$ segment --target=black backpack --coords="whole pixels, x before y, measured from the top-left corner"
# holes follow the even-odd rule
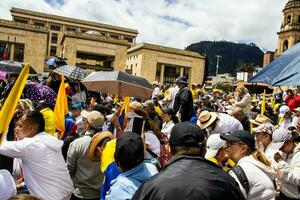
[[[249,183],[245,173],[243,169],[238,165],[236,166],[235,166],[232,170],[237,177],[239,181],[245,190],[246,192],[246,194],[247,196],[250,190]]]

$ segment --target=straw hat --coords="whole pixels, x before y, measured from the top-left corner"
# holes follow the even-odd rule
[[[111,132],[107,131],[101,131],[103,132],[99,132],[93,136],[93,137],[88,150],[88,156],[91,161],[100,161],[101,159],[101,155],[97,155],[97,148],[98,144],[102,142],[104,139],[108,138],[112,140],[113,138],[113,136]]]
[[[266,123],[272,123],[272,120],[269,118],[263,115],[259,114],[258,114],[255,119],[256,120],[250,119],[250,122],[254,124],[259,126],[260,125]]]
[[[197,123],[197,125],[199,125],[201,129],[204,129],[208,127],[218,118],[218,114],[214,112],[204,111],[202,111],[199,116]]]

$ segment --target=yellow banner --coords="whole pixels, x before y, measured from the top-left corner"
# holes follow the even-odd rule
[[[264,90],[263,97],[261,105],[261,115],[265,115],[264,114],[266,107],[266,90]]]
[[[26,64],[22,70],[16,81],[13,86],[13,87],[4,103],[3,107],[1,108],[0,115],[1,122],[0,125],[0,133],[1,137],[0,140],[0,144],[1,144],[6,135],[10,122],[12,119],[19,100],[20,98],[26,83],[29,73],[30,65]]]

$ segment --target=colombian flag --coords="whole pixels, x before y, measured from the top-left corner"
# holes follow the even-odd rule
[[[128,111],[130,102],[130,97],[125,97],[124,100],[121,110],[119,117],[119,123],[123,130],[125,128],[127,124],[127,120],[125,114]]]
[[[1,122],[0,125],[0,136],[1,136],[0,140],[0,144],[1,144],[4,138],[9,126],[10,122],[12,119],[19,100],[20,98],[26,83],[29,73],[30,65],[26,64],[22,70],[20,74],[8,96],[4,103],[3,107],[1,108],[0,115]]]
[[[55,124],[58,134],[58,138],[61,139],[64,133],[65,129],[65,116],[68,112],[68,105],[66,93],[65,88],[64,77],[62,73],[61,76],[61,81],[59,89],[57,96],[54,112],[54,118]]]

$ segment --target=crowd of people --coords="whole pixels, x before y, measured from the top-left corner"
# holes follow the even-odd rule
[[[269,95],[250,94],[245,86],[238,86],[232,93],[219,90],[206,91],[202,85],[189,85],[186,77],[181,76],[176,79],[174,86],[160,86],[158,82],[153,82],[153,93],[149,99],[141,99],[133,97],[117,97],[113,95],[100,93],[94,94],[73,88],[72,84],[66,86],[66,91],[69,97],[69,111],[65,118],[65,130],[62,137],[58,138],[54,120],[53,105],[50,101],[34,101],[22,98],[19,102],[5,139],[0,145],[0,199],[14,199],[77,200],[81,199],[122,200],[152,200],[192,199],[265,200],[279,199],[283,200],[300,199],[300,95],[295,91],[289,90]],[[44,82],[57,94],[60,80],[53,74],[50,79]],[[3,102],[7,98],[17,76],[10,76],[8,85],[2,91]],[[31,81],[39,81],[31,78]]]

